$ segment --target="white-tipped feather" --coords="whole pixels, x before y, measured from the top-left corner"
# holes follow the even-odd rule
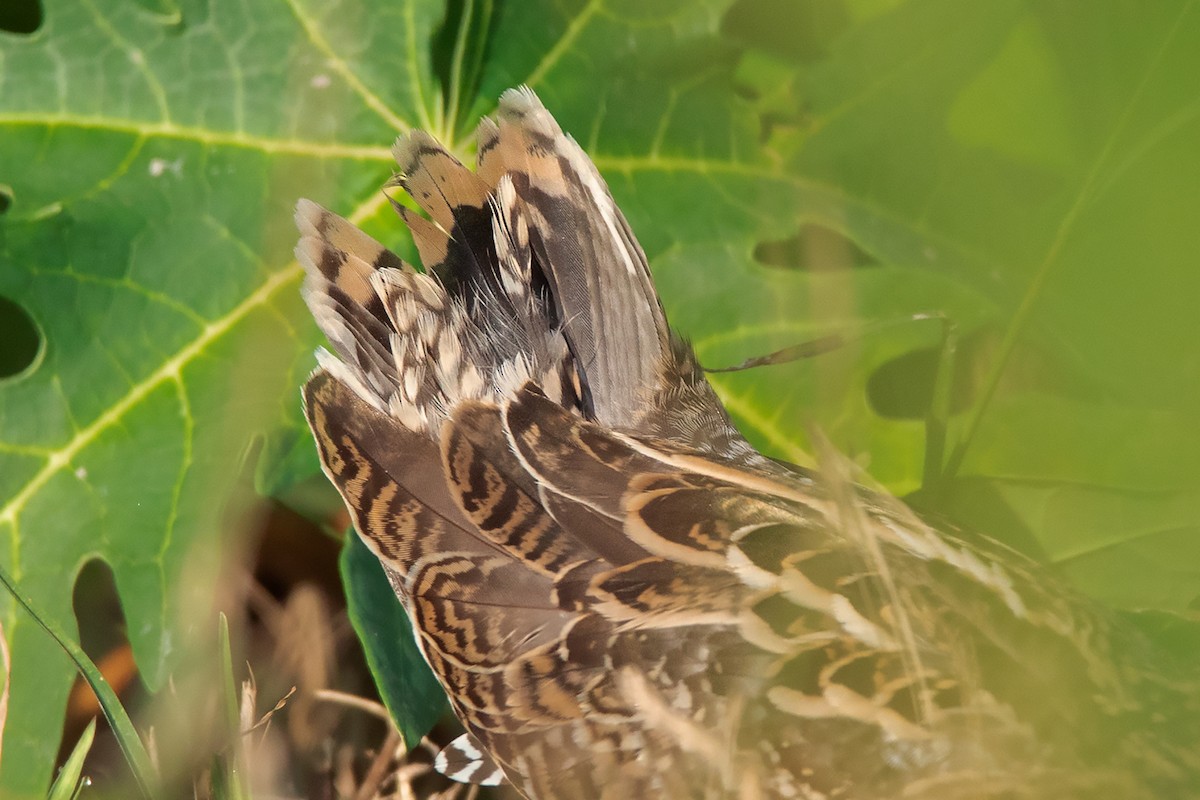
[[[378,410],[386,412],[387,407],[378,394],[363,384],[358,371],[352,369],[337,357],[323,348],[318,348],[315,354],[318,365],[326,372],[339,381],[351,388],[358,396]]]

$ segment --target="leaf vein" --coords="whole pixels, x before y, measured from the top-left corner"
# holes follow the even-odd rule
[[[63,114],[12,114],[0,114],[0,126],[19,126],[70,127],[81,129],[104,130],[149,138],[154,137],[190,141],[212,147],[235,147],[258,150],[271,154],[299,155],[320,158],[342,158],[355,160],[391,162],[390,149],[386,147],[312,142],[301,140],[272,138],[237,132],[223,132],[166,123],[142,123],[112,118]]]
[[[12,564],[14,568],[18,565],[19,539],[17,532],[17,520],[23,508],[53,476],[69,465],[76,456],[108,429],[121,423],[125,415],[150,395],[158,387],[168,380],[179,380],[184,367],[202,355],[208,347],[232,330],[253,311],[270,303],[277,293],[298,283],[303,271],[295,261],[270,274],[253,292],[226,313],[205,326],[197,337],[164,362],[160,367],[132,386],[128,392],[82,429],[73,423],[76,433],[64,445],[48,452],[45,464],[0,509],[0,525],[7,523],[13,527]],[[383,201],[378,197],[373,197],[359,206],[349,218],[352,223],[367,218],[381,206]]]
[[[328,64],[364,102],[374,112],[389,125],[401,132],[405,132],[413,127],[411,123],[399,116],[376,94],[367,87],[346,61],[332,47],[328,41],[320,32],[315,20],[303,9],[298,5],[297,0],[287,0],[287,4],[292,11],[309,41],[328,59]]]
[[[590,0],[568,25],[560,37],[536,66],[523,83],[534,88],[568,51],[591,20],[603,7],[603,0]]]
[[[165,89],[146,62],[145,54],[120,35],[108,19],[99,11],[91,0],[85,0],[84,4],[97,25],[104,33],[127,57],[144,79],[147,87],[153,96],[161,118],[164,123],[170,123],[170,112]]]

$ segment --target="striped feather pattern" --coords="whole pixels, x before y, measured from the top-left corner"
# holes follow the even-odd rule
[[[343,495],[359,533],[381,560],[414,626],[421,648],[468,732],[438,760],[451,777],[489,784],[503,778],[528,798],[963,798],[1182,797],[1197,771],[1197,751],[1170,746],[1172,737],[1198,741],[1191,684],[1153,674],[1148,644],[1014,553],[933,530],[895,500],[855,487],[835,458],[824,475],[792,469],[758,455],[734,429],[686,344],[668,328],[643,253],[594,166],[529,90],[513,90],[480,126],[477,171],[468,170],[425,133],[397,142],[398,179],[428,217],[395,204],[414,237],[426,271],[418,272],[341,218],[305,200],[297,208],[306,300],[333,347],[304,389],[305,408],[327,474]]]

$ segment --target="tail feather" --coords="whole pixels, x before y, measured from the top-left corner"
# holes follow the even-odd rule
[[[461,230],[460,243],[468,247],[484,247],[488,232],[477,226],[478,219],[484,216],[490,191],[488,185],[476,174],[468,169],[426,132],[416,130],[397,140],[392,151],[400,170],[395,182],[405,189],[444,231],[451,233],[457,229]]]
[[[582,382],[584,412],[605,425],[637,428],[652,407],[671,354],[666,320],[653,285],[646,259],[599,173],[574,140],[565,134],[532,92],[520,89],[507,91],[500,100],[497,128],[485,127],[480,148],[480,169],[489,175],[500,171],[509,177],[535,223],[530,231],[532,252],[547,281],[559,320]]]

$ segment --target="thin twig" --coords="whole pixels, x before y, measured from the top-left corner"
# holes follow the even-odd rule
[[[316,699],[359,709],[375,716],[385,721],[390,728],[394,727],[391,715],[383,705],[377,702],[351,694],[331,689],[318,689],[311,695]]]
[[[396,754],[397,748],[402,745],[402,739],[398,731],[393,727],[389,726],[387,735],[382,746],[375,757],[355,795],[353,800],[371,800],[379,794],[378,790],[389,774],[389,769]]]

